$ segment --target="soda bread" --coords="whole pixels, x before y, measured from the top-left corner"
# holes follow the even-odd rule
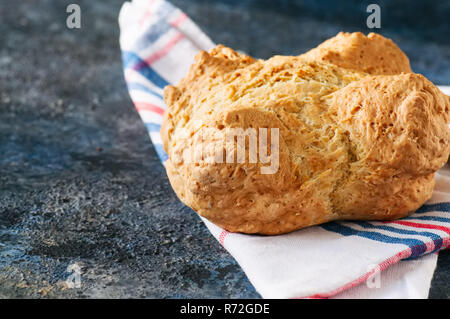
[[[164,147],[169,156],[165,164],[170,183],[179,198],[203,217],[231,232],[255,233],[272,235],[284,233],[333,220],[383,220],[400,218],[412,213],[431,197],[434,185],[434,172],[444,165],[450,153],[448,121],[450,117],[450,101],[431,82],[421,75],[412,73],[407,56],[391,41],[379,35],[347,34],[341,33],[301,56],[275,56],[267,60],[257,60],[220,45],[208,52],[199,52],[186,77],[176,86],[166,86],[163,96],[168,107],[161,130]],[[245,162],[230,162],[212,157],[211,152],[203,153],[193,161],[186,160],[185,153],[197,153],[196,142],[230,152],[230,145],[225,143],[226,135],[233,128],[245,130],[267,128],[272,154],[277,156],[278,168],[271,174],[263,174],[260,168],[269,165],[260,161],[252,162],[249,154]],[[250,136],[245,141],[245,150],[250,151]],[[279,133],[277,140],[270,133],[277,128]],[[204,133],[204,128],[213,128],[212,133]]]

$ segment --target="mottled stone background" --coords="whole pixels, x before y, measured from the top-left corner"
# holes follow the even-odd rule
[[[230,297],[260,298],[231,256],[210,235],[195,213],[178,201],[171,189],[164,171],[127,93],[122,75],[117,18],[123,0],[31,0],[11,1],[1,0],[0,5],[0,297],[147,297],[151,298]],[[267,58],[274,54],[299,54],[341,31],[370,31],[365,27],[366,5],[377,1],[257,1],[173,0],[216,41],[247,52],[256,57]],[[410,57],[413,69],[438,84],[450,84],[450,1],[402,1],[379,1],[382,9],[382,34],[392,38]],[[441,252],[430,295],[435,298],[450,298],[450,252]],[[82,27],[79,31],[66,29],[66,5],[78,2],[82,11]],[[63,283],[69,274],[65,269],[76,262],[82,268],[81,289],[66,289]]]

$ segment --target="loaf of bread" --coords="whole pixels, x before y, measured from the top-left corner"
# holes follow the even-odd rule
[[[302,56],[275,56],[267,60],[257,60],[220,45],[208,52],[199,52],[188,73],[177,86],[166,86],[163,96],[168,107],[161,130],[164,147],[169,156],[165,164],[170,183],[179,198],[199,214],[228,231],[271,235],[284,233],[334,220],[384,220],[400,218],[412,213],[431,197],[434,185],[434,173],[445,164],[450,152],[449,136],[450,103],[446,96],[423,76],[412,72],[406,55],[390,40],[375,34],[341,33]],[[244,143],[238,144],[237,132],[244,133]],[[246,151],[244,160],[238,155],[239,145]],[[254,145],[252,138],[258,139],[259,148]]]

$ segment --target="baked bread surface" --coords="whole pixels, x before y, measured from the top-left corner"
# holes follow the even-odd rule
[[[208,52],[199,52],[189,72],[177,86],[166,86],[163,96],[168,107],[161,130],[164,147],[170,158],[165,164],[170,183],[179,198],[198,213],[228,231],[245,233],[280,234],[334,220],[383,220],[403,217],[413,212],[431,197],[434,185],[434,172],[444,165],[450,153],[448,124],[450,115],[448,99],[426,78],[411,71],[407,57],[393,42],[378,35],[341,34],[301,56],[275,56],[267,60],[257,60],[220,45]],[[261,174],[261,168],[266,164],[247,161],[243,163],[217,163],[207,151],[194,161],[187,161],[183,155],[195,153],[199,141],[213,148],[230,148],[225,142],[227,132],[234,128],[279,128],[278,169],[274,174]],[[374,61],[373,52],[377,52],[384,58]],[[369,48],[383,48],[376,51]],[[245,145],[248,152],[249,141]]]
[[[358,70],[375,75],[390,75],[402,73],[412,73],[408,57],[398,47],[392,40],[375,33],[371,33],[366,36],[360,32],[348,33],[341,32],[333,38],[327,40],[315,48],[302,55],[306,59],[331,63],[341,67]]]

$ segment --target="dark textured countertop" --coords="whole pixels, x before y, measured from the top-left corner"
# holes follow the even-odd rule
[[[65,27],[66,5],[75,1],[23,0],[0,2],[0,297],[68,297],[229,298],[260,298],[234,260],[209,233],[195,213],[180,203],[173,193],[144,127],[129,98],[122,75],[117,16],[123,0],[96,1],[76,0],[82,11],[82,29],[70,30]],[[341,31],[370,31],[365,26],[365,7],[374,1],[225,1],[178,0],[173,1],[195,20],[214,40],[262,58],[277,54],[299,54]],[[425,75],[436,84],[450,84],[449,2],[440,1],[434,8],[428,1],[382,1],[382,34],[392,38],[409,56],[414,70]],[[430,294],[433,298],[450,298],[450,254],[449,250],[441,252]],[[63,283],[69,275],[67,267],[74,264],[81,266],[81,288],[67,289]]]

